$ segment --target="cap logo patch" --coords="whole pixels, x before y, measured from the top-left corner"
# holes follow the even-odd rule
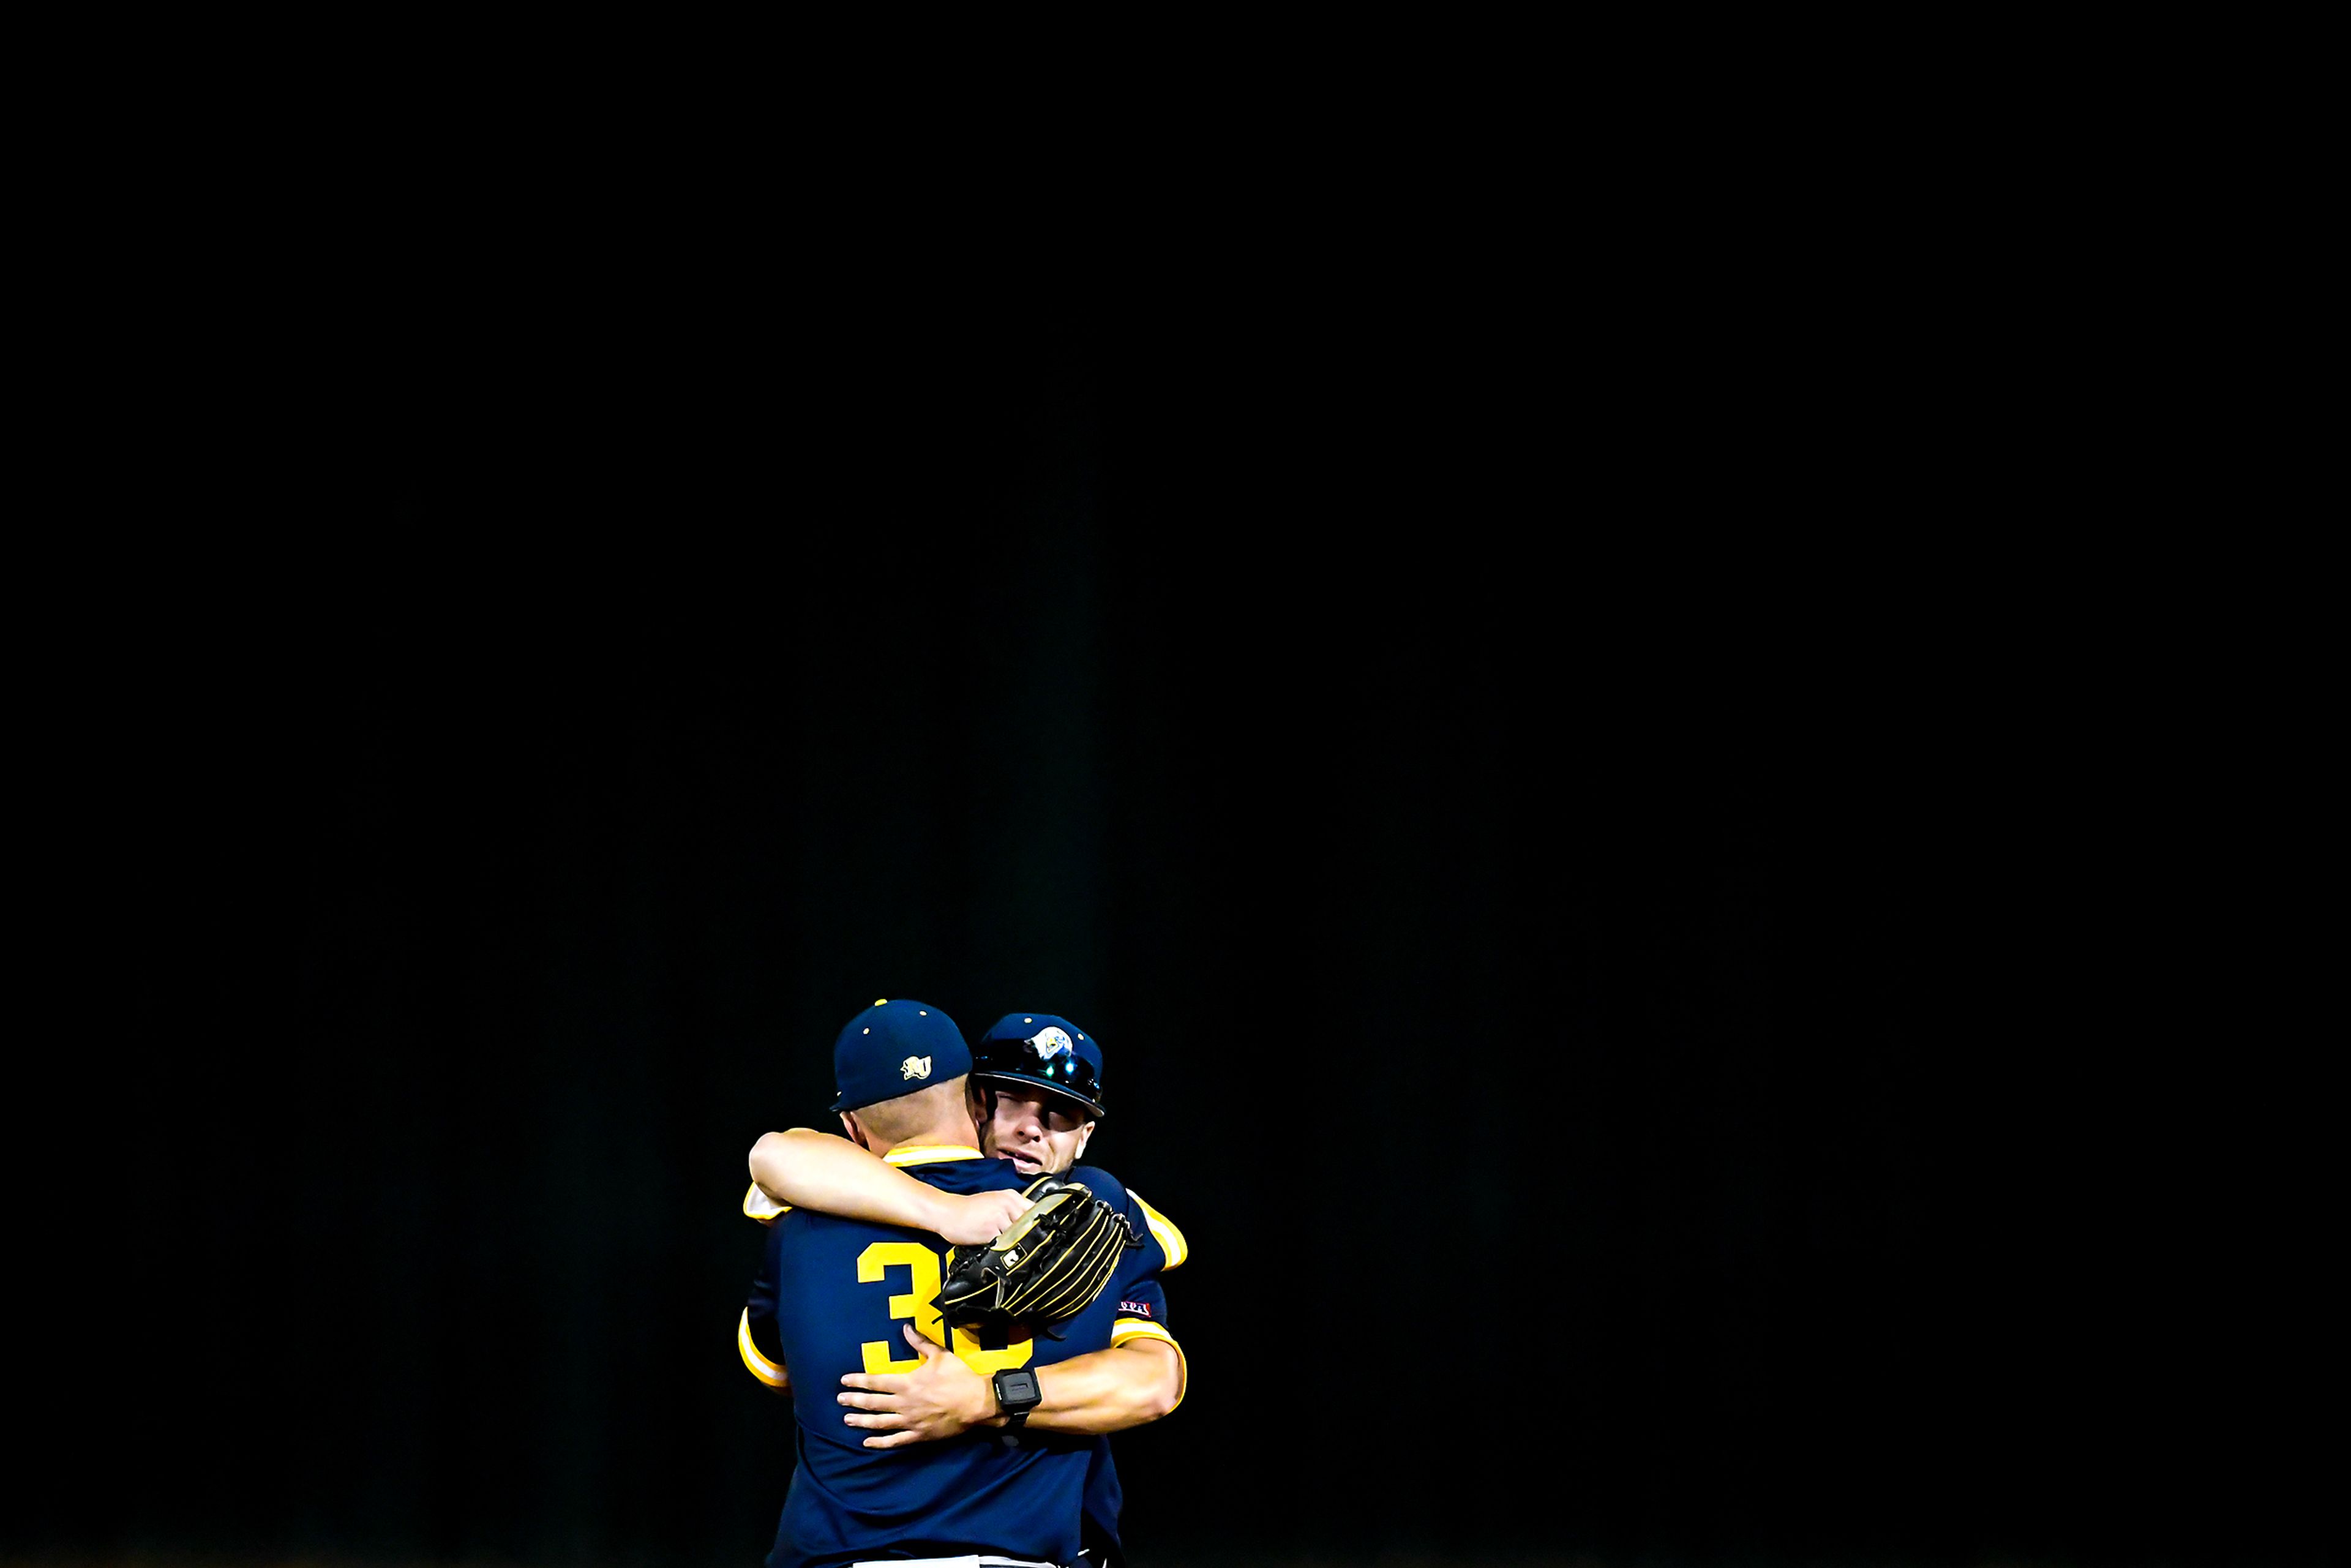
[[[932,1070],[932,1056],[908,1056],[902,1064],[902,1076],[906,1080],[927,1079]]]
[[[1068,1034],[1058,1027],[1050,1027],[1033,1037],[1029,1041],[1035,1049],[1040,1059],[1049,1060],[1059,1054],[1071,1051],[1073,1048]]]

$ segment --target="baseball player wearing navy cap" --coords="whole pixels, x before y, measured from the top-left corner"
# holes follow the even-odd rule
[[[975,1045],[973,1080],[982,1085],[988,1104],[987,1152],[1014,1163],[1024,1176],[1067,1170],[1081,1158],[1103,1111],[1104,1057],[1098,1040],[1063,1017],[1017,1012],[998,1019]],[[1150,1333],[1176,1346],[1167,1330],[1166,1295],[1158,1276],[1187,1257],[1187,1245],[1176,1227],[1129,1188],[1130,1197],[1152,1239],[1123,1283],[1117,1344],[1139,1343]],[[1125,1561],[1119,1531],[1123,1491],[1106,1434],[1098,1437],[1085,1490],[1084,1522],[1089,1563],[1116,1568]]]
[[[1188,1245],[1172,1222],[1130,1192],[1130,1218],[1148,1241],[1106,1294],[1119,1297],[1111,1352],[1082,1358],[1090,1386],[1082,1406],[1071,1387],[1068,1429],[1097,1433],[1084,1489],[1083,1533],[1090,1565],[1123,1562],[1117,1526],[1123,1498],[1105,1436],[1171,1412],[1186,1393],[1186,1360],[1167,1327],[1166,1296],[1158,1275],[1188,1257]],[[1073,1167],[1104,1112],[1104,1060],[1099,1040],[1064,1017],[1015,1012],[997,1020],[971,1051],[983,1149],[1028,1177]],[[745,1207],[755,1218],[791,1205],[891,1223],[930,1226],[959,1241],[985,1241],[1002,1220],[980,1205],[998,1193],[958,1198],[926,1186],[836,1137],[799,1129],[763,1136],[752,1153],[753,1185]],[[933,1440],[960,1432],[965,1416],[984,1404],[976,1378],[943,1356],[907,1376],[844,1379],[850,1388],[872,1393],[853,1402],[872,1415],[851,1422],[889,1434],[868,1444]]]
[[[1123,1329],[1137,1297],[1124,1275],[1050,1339],[1017,1332],[987,1343],[975,1328],[945,1329],[936,1306],[945,1239],[925,1222],[935,1214],[976,1202],[1000,1216],[1023,1178],[1010,1163],[981,1155],[970,1052],[950,1019],[926,1003],[880,1001],[846,1025],[835,1042],[836,1108],[849,1140],[823,1139],[846,1156],[925,1192],[921,1211],[898,1221],[762,1201],[771,1210],[766,1260],[738,1331],[738,1347],[754,1375],[794,1397],[798,1458],[770,1568],[831,1568],[883,1556],[1065,1563],[1081,1556],[1085,1492],[1096,1446],[1082,1439],[1134,1404],[1110,1392],[1134,1382]],[[1139,1209],[1110,1174],[1087,1167],[1075,1174],[1099,1196],[1134,1217]],[[1180,1396],[1180,1357],[1176,1367],[1163,1410]],[[918,1401],[913,1426],[898,1406],[909,1396]]]
[[[831,1109],[845,1115],[877,1103],[946,1085],[970,1073],[973,1058],[961,1032],[943,1012],[918,1002],[882,999],[846,1023],[836,1039],[833,1054],[838,1097]]]

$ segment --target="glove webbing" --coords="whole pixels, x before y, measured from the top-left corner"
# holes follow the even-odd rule
[[[1075,1225],[1061,1228],[1070,1234],[1064,1244],[1065,1250],[1039,1276],[1009,1279],[1002,1308],[1016,1316],[1051,1322],[1073,1315],[1092,1302],[1109,1280],[1124,1240],[1123,1220],[1104,1204],[1089,1198]]]

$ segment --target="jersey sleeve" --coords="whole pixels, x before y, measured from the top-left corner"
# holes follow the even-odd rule
[[[1146,1339],[1162,1341],[1176,1352],[1184,1380],[1177,1396],[1178,1406],[1188,1385],[1188,1359],[1168,1328],[1166,1294],[1159,1276],[1188,1257],[1188,1245],[1178,1228],[1131,1189],[1091,1167],[1071,1172],[1102,1197],[1120,1207],[1143,1245],[1130,1249],[1108,1289],[1118,1294],[1111,1337],[1113,1348]]]
[[[779,1203],[769,1196],[754,1181],[748,1187],[743,1202],[743,1211],[746,1216],[771,1227],[775,1219],[790,1211],[790,1206]]]
[[[1121,1209],[1142,1245],[1129,1249],[1121,1267],[1104,1291],[1116,1292],[1118,1303],[1112,1328],[1112,1347],[1147,1338],[1163,1341],[1176,1350],[1188,1385],[1188,1361],[1166,1324],[1166,1296],[1158,1276],[1188,1258],[1188,1243],[1176,1226],[1121,1182],[1096,1167],[1077,1167],[1069,1174],[1088,1185],[1096,1195]]]
[[[778,1239],[771,1220],[762,1256],[762,1265],[752,1284],[749,1299],[738,1322],[737,1349],[744,1364],[754,1377],[773,1389],[788,1389],[789,1385],[777,1325],[778,1265]]]
[[[1179,1368],[1179,1385],[1176,1404],[1169,1410],[1179,1407],[1188,1388],[1188,1358],[1168,1328],[1165,1292],[1155,1272],[1139,1280],[1120,1281],[1120,1299],[1112,1331],[1112,1348],[1144,1340],[1155,1340],[1167,1343],[1176,1354]]]
[[[1113,1346],[1142,1336],[1174,1341],[1167,1323],[1167,1304],[1165,1288],[1155,1275],[1142,1280],[1123,1282],[1120,1286],[1120,1301],[1113,1332]]]

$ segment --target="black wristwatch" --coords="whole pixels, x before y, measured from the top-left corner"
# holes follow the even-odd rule
[[[1041,1402],[1041,1393],[1035,1373],[1027,1369],[1005,1369],[995,1372],[992,1381],[994,1391],[999,1406],[1008,1417],[1007,1427],[1016,1429],[1022,1427],[1030,1412]]]

